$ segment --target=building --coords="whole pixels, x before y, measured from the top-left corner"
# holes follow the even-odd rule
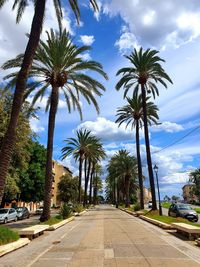
[[[144,202],[144,204],[146,204],[153,199],[152,198],[152,197],[150,188],[143,187]],[[139,202],[140,196],[140,192],[141,191],[137,190],[137,198]]]
[[[198,201],[197,195],[196,197],[192,192],[192,188],[194,184],[187,184],[182,187],[183,193],[183,198],[185,202],[189,203],[194,201]]]
[[[54,177],[52,188],[52,193],[51,206],[60,206],[60,202],[57,195],[58,195],[58,183],[59,183],[62,176],[66,174],[70,175],[72,178],[72,172],[66,167],[59,163],[55,161],[53,161],[52,164],[52,170]]]

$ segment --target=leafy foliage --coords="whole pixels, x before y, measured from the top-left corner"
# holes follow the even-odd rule
[[[60,210],[60,214],[63,218],[64,219],[68,218],[71,214],[72,211],[70,207],[65,203],[61,206]]]
[[[0,226],[0,245],[4,245],[11,242],[17,241],[19,238],[19,236],[17,232],[15,232],[12,230],[4,226]]]
[[[65,175],[61,177],[60,181],[58,184],[58,196],[61,201],[68,203],[69,201],[73,203],[77,202],[78,196],[78,177],[72,178],[69,174],[65,174]]]

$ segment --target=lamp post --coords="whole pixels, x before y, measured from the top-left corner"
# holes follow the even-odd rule
[[[158,181],[158,166],[155,164],[153,168],[155,172],[156,176],[157,186],[158,193],[159,205],[159,215],[162,215],[162,210],[160,198],[159,184]]]

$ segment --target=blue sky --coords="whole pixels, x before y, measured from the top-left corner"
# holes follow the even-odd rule
[[[162,195],[182,195],[181,187],[188,181],[188,172],[194,168],[200,166],[200,128],[181,141],[165,150],[159,151],[164,147],[185,135],[200,124],[200,89],[200,7],[197,0],[159,0],[159,5],[157,0],[99,0],[100,12],[94,16],[91,9],[82,5],[81,10],[81,23],[79,27],[75,23],[74,17],[66,6],[64,13],[64,25],[70,31],[77,45],[87,44],[92,46],[91,52],[85,55],[86,60],[90,58],[101,62],[110,78],[108,82],[102,81],[107,89],[103,96],[98,101],[101,111],[100,116],[96,114],[95,109],[82,101],[84,116],[82,123],[76,111],[69,115],[61,98],[57,115],[54,146],[54,158],[60,160],[60,151],[63,145],[63,140],[73,136],[75,130],[81,127],[86,127],[102,139],[109,159],[118,149],[125,148],[135,155],[135,136],[133,131],[124,127],[118,128],[115,122],[116,108],[126,104],[122,96],[124,92],[117,92],[114,87],[118,79],[115,75],[118,69],[129,64],[123,55],[128,54],[135,48],[142,46],[146,48],[152,48],[160,50],[160,56],[167,61],[163,66],[174,82],[166,90],[159,85],[160,96],[154,100],[158,106],[161,125],[150,128],[150,137],[153,163],[159,166],[159,177]],[[27,40],[24,34],[29,31],[33,8],[31,2],[27,9],[22,20],[19,25],[15,25],[15,14],[11,12],[12,0],[8,2],[0,12],[0,64],[24,51]],[[44,112],[45,98],[37,105],[41,107],[38,121],[31,121],[32,128],[37,132],[39,141],[46,146],[48,116]],[[48,0],[46,15],[42,36],[45,40],[45,30],[57,27],[52,1]],[[141,131],[141,147],[144,173],[147,174],[143,133]],[[69,156],[64,163],[76,173],[77,167],[73,159]],[[0,75],[0,80],[5,73],[1,70]],[[102,164],[105,171],[106,160]],[[145,182],[148,186],[148,178]]]

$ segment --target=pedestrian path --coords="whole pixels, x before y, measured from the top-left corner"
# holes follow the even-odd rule
[[[167,233],[137,218],[133,217],[128,214],[109,206],[102,206],[94,210],[88,212],[84,215],[76,220],[52,233],[47,234],[39,240],[34,240],[30,245],[0,259],[0,266],[19,267],[86,267],[125,267],[134,266],[147,267],[151,266],[174,267],[200,267],[200,249],[193,247],[178,240]]]

